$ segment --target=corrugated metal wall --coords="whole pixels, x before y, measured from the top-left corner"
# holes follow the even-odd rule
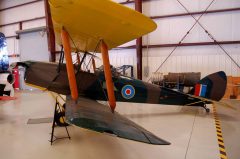
[[[210,73],[221,70],[225,71],[228,75],[239,76],[240,74],[240,70],[225,54],[218,46],[193,46],[189,47],[179,47],[163,66],[159,71],[164,73],[171,72],[202,72],[202,77]],[[177,17],[158,19],[154,20],[158,25],[158,29],[149,35],[143,38],[143,42],[145,45],[178,43],[195,22],[193,18],[189,16],[184,16],[182,17]],[[219,41],[225,41],[240,40],[240,34],[239,30],[240,26],[240,11],[236,12],[218,13],[205,15],[201,18],[200,23]],[[155,71],[171,52],[173,49],[171,46],[166,48],[152,48],[143,50],[143,79],[147,79],[151,73]],[[160,15],[165,15],[179,13],[185,13],[184,9],[180,6],[176,0],[159,0],[161,1],[144,2],[143,9],[144,14],[151,16]],[[136,67],[136,62],[135,49],[130,50],[111,51],[111,62],[113,65],[132,64]],[[184,43],[197,42],[213,42],[199,25],[196,26],[184,41]],[[208,5],[211,1],[209,0],[204,1],[198,0],[193,1],[191,0],[180,0],[191,12],[205,10]],[[209,9],[210,10],[229,8],[236,7],[240,7],[240,1],[228,0],[222,0],[220,1],[215,1]],[[234,45],[222,45],[236,61],[240,64],[240,44]],[[134,7],[131,3],[130,7]],[[135,43],[131,42],[130,45]],[[197,18],[200,16],[194,16]],[[136,68],[135,70],[135,76],[136,74]],[[129,44],[124,45],[128,46]]]
[[[0,12],[0,25],[5,24],[32,19],[45,16],[44,4],[43,0],[38,2],[26,5],[11,9],[5,10]],[[8,51],[9,55],[16,54],[20,54],[19,44],[19,40],[14,37],[10,38],[7,38]],[[34,0],[1,0],[0,3],[0,9],[6,8],[18,5],[25,3],[31,2]],[[22,23],[22,29],[28,29],[46,26],[46,24],[45,19],[38,19],[40,20],[35,20],[30,22],[26,22]],[[0,28],[0,31],[4,33],[6,37],[11,36],[15,36],[16,34],[15,32],[19,30],[19,24],[15,24],[6,26]],[[11,56],[10,61],[11,62],[19,61],[20,58],[16,57],[12,58]]]

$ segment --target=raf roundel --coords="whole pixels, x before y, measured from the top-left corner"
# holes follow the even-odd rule
[[[135,95],[135,90],[133,86],[131,85],[125,85],[122,89],[121,93],[122,93],[123,98],[128,99],[130,99],[134,97]]]

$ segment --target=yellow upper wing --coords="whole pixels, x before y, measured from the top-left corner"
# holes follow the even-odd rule
[[[156,24],[150,19],[142,14],[124,6],[114,2],[110,0],[49,0],[54,28],[56,39],[59,45],[61,42],[61,30],[63,26],[66,29],[77,47],[78,51],[90,51],[90,52],[95,50],[100,40],[103,39],[110,49],[116,47],[150,32],[156,29]],[[73,50],[75,50],[75,44],[71,43]]]

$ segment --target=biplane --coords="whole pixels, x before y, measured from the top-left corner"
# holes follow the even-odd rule
[[[197,86],[190,91],[190,94],[186,94],[128,77],[116,73],[111,70],[108,51],[113,48],[135,39],[151,32],[155,30],[157,26],[152,20],[140,13],[109,0],[93,0],[90,2],[87,0],[69,1],[63,0],[49,0],[55,34],[58,44],[62,46],[62,51],[60,56],[59,63],[51,63],[31,61],[20,62],[16,64],[26,67],[25,82],[33,86],[64,95],[66,95],[66,117],[67,123],[102,133],[109,133],[121,138],[157,145],[169,145],[170,143],[158,137],[116,112],[115,109],[118,101],[125,102],[163,104],[189,106],[199,106],[207,109],[205,105],[213,100],[219,100],[223,97],[226,87],[226,76],[224,72],[218,72],[210,75],[199,81]],[[94,63],[95,53],[101,53],[103,64],[103,71],[97,71],[91,72],[82,70],[83,62],[87,60],[86,56],[90,56],[90,60]],[[77,53],[77,63],[73,64],[72,53]],[[98,101],[108,101],[108,106],[104,105],[97,102]],[[79,59],[79,54],[84,55]],[[63,62],[65,56],[65,63]]]
[[[7,100],[16,99],[12,96],[14,96],[14,90],[12,85],[14,82],[14,77],[10,71],[8,70],[9,68],[9,61],[8,57],[7,48],[6,39],[4,34],[0,32],[0,100]]]

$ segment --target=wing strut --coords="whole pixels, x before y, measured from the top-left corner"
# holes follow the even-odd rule
[[[110,65],[108,51],[108,47],[106,43],[102,40],[101,43],[101,47],[100,45],[101,50],[103,63],[104,69],[105,78],[106,82],[107,92],[108,96],[109,104],[111,108],[112,112],[114,112],[116,105],[116,101],[114,91],[114,85],[112,79],[112,75]]]
[[[72,99],[76,101],[77,101],[78,97],[78,92],[76,80],[74,68],[72,60],[71,52],[71,48],[70,44],[69,35],[67,31],[63,28],[62,27],[61,36],[61,37],[63,45],[64,51],[66,61],[67,75],[68,73],[69,84],[71,92]]]

